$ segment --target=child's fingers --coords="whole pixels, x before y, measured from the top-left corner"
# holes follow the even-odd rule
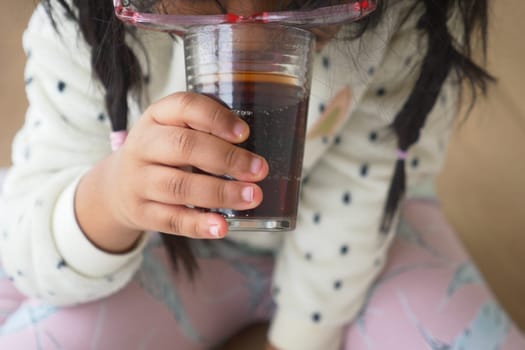
[[[151,118],[157,123],[165,125],[187,127],[217,136],[232,143],[239,143],[247,139],[249,132],[249,127],[243,120],[238,117],[222,104],[211,98],[201,94],[185,92],[179,92],[166,97],[153,104],[146,110],[145,115]]]
[[[136,143],[140,156],[148,163],[162,164],[177,167],[190,165],[210,174],[221,175],[228,175],[238,180],[255,182],[260,181],[267,175],[268,165],[263,158],[217,137],[198,131],[181,127],[173,127],[161,125],[153,125],[148,131],[140,135],[141,140]]]
[[[168,167],[152,165],[144,169],[143,177],[149,179],[142,185],[143,196],[145,199],[172,205],[190,205],[195,207],[210,208],[229,208],[237,210],[247,210],[256,207],[262,200],[262,191],[256,184],[227,180],[202,174],[189,173],[185,171]]]
[[[171,205],[155,202],[146,202],[141,208],[140,220],[141,224],[149,230],[189,237],[199,239],[215,239],[225,237],[229,228],[223,216],[216,213],[205,213],[197,209],[193,209],[177,205]]]

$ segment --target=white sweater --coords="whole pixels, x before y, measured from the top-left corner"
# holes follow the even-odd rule
[[[257,248],[272,249],[278,252],[274,281],[275,299],[278,306],[269,335],[272,342],[281,349],[337,349],[340,343],[344,326],[352,320],[363,303],[366,291],[383,266],[393,234],[384,235],[379,232],[379,224],[396,157],[396,143],[387,128],[411,91],[418,74],[425,43],[416,25],[423,9],[419,7],[404,20],[412,1],[392,1],[378,28],[366,33],[360,40],[332,42],[316,56],[309,111],[308,134],[303,175],[307,178],[302,187],[297,230],[282,234],[232,232],[227,238]],[[94,79],[90,64],[90,52],[74,22],[63,17],[61,9],[56,15],[60,36],[55,32],[43,8],[38,6],[24,35],[23,42],[28,58],[25,74],[29,104],[25,124],[16,137],[13,150],[13,166],[5,185],[6,208],[0,221],[0,250],[5,270],[23,293],[62,305],[81,303],[102,298],[116,292],[127,284],[140,266],[143,244],[128,254],[112,255],[99,250],[85,238],[75,219],[73,204],[74,192],[79,179],[88,169],[111,152],[109,140],[110,127],[103,101],[104,93],[100,83]],[[456,90],[450,80],[444,87],[417,144],[410,149],[407,167],[410,189],[418,183],[429,184],[441,165],[451,121],[456,111]],[[141,38],[149,54],[147,97],[152,102],[172,92],[186,89],[182,46],[163,33],[141,32]],[[141,115],[141,108],[131,99],[130,124]],[[136,50],[146,68],[146,59]]]

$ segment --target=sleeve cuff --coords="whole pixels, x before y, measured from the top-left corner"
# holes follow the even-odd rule
[[[316,350],[320,349],[329,350],[339,350],[341,347],[344,328],[339,326],[326,326],[310,322],[306,322],[285,311],[278,309],[272,321],[269,332],[269,342],[279,350]]]
[[[74,199],[77,186],[80,180],[80,176],[70,185],[66,189],[59,197],[54,209],[52,225],[54,238],[58,251],[69,266],[80,273],[90,277],[102,277],[114,273],[132,260],[140,255],[147,242],[146,234],[133,250],[124,254],[113,254],[105,252],[99,249],[90,242],[85,235],[78,224],[74,210]]]

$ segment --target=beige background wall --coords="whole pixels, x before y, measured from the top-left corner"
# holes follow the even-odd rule
[[[525,330],[525,92],[525,41],[522,36],[525,31],[525,2],[521,0],[505,0],[505,7],[495,7],[489,56],[489,69],[500,81],[490,89],[489,96],[485,101],[480,101],[467,121],[453,136],[445,169],[439,180],[439,191],[445,212],[465,243],[495,292],[509,312]],[[23,90],[23,67],[24,57],[21,47],[21,34],[33,4],[32,0],[10,1],[9,10],[0,12],[0,105],[2,109],[0,116],[0,166],[8,166],[11,139],[16,129],[20,127],[26,106]]]
[[[0,55],[0,107],[2,111],[0,115],[0,166],[6,166],[9,162],[10,143],[14,132],[21,125],[26,105],[26,101],[23,95],[24,91],[24,87],[23,66],[25,58],[21,46],[21,34],[33,5],[33,0],[20,0],[14,1],[0,0],[1,5],[7,5],[9,1],[8,11],[0,11]]]
[[[499,81],[490,88],[487,99],[479,101],[466,123],[457,129],[451,142],[446,165],[439,182],[440,196],[447,216],[469,249],[474,259],[500,299],[521,326],[525,330],[525,92],[525,40],[522,36],[525,32],[525,2],[521,0],[505,0],[496,3],[506,6],[493,7],[488,58],[488,69]]]

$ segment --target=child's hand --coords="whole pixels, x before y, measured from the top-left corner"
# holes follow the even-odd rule
[[[113,189],[110,198],[112,210],[119,222],[130,229],[153,230],[196,238],[211,238],[222,237],[227,231],[227,225],[221,214],[205,213],[197,209],[191,209],[185,206],[205,208],[227,208],[242,210],[254,208],[262,202],[262,191],[254,182],[260,181],[268,174],[268,165],[264,159],[234,145],[247,139],[249,132],[248,126],[228,109],[209,97],[192,93],[175,93],[151,105],[132,129],[125,143],[113,156],[111,176]],[[215,175],[227,175],[238,181],[231,181],[208,175],[188,172],[189,165]]]

